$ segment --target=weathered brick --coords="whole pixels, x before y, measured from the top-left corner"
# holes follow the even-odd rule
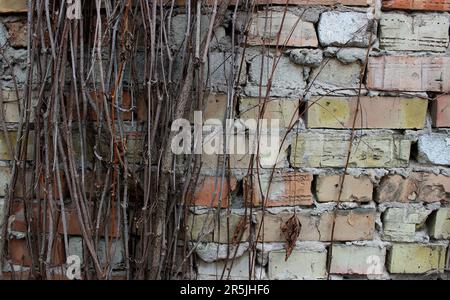
[[[50,176],[45,180],[48,180],[49,185],[47,186],[45,182],[44,175],[38,179],[39,184],[35,184],[35,180],[33,172],[30,168],[26,170],[25,178],[24,178],[22,169],[17,169],[17,180],[16,185],[14,191],[14,197],[17,198],[34,197],[38,197],[38,195],[40,199],[49,199],[50,189],[50,183],[52,187],[52,195],[53,199],[59,200],[62,196],[65,201],[69,196],[69,191],[67,185],[65,174],[63,170],[59,170],[60,187],[58,184],[58,172],[54,171],[55,172],[50,172]],[[11,171],[4,170],[5,173],[9,172],[11,177]],[[0,168],[10,168],[8,167],[0,167]],[[12,178],[9,176],[9,180]],[[9,181],[7,182],[9,185]]]
[[[10,150],[15,151],[16,144],[17,138],[17,132],[13,131],[8,131],[6,135],[3,133],[0,134],[0,160],[11,160],[12,158],[10,155]],[[28,160],[33,159],[34,155],[34,151],[33,153],[34,148],[33,144],[34,138],[34,132],[30,130],[29,134],[28,138],[29,138],[27,146],[27,158]],[[8,139],[10,144],[12,149],[9,148],[8,143]],[[12,154],[14,155],[14,151]]]
[[[194,192],[191,199],[188,200],[191,204],[199,206],[218,207],[220,201],[220,207],[225,208],[229,206],[230,198],[230,194],[236,189],[237,185],[237,179],[234,177],[229,178],[225,177],[222,180],[222,177],[204,176],[199,176],[198,180],[196,183]]]
[[[9,166],[0,166],[0,197],[5,197],[7,192],[6,187],[10,184],[11,176],[11,170]]]
[[[199,215],[189,214],[186,223],[186,231],[187,235],[190,240],[213,241],[211,242],[225,243],[232,242],[235,234],[242,234],[242,238],[235,241],[244,241],[248,238],[250,229],[250,218],[248,215],[247,217],[235,214],[222,213],[219,220],[216,219],[217,215],[214,211],[208,214],[201,214]],[[213,224],[215,219],[215,225]]]
[[[387,266],[390,273],[420,274],[425,273],[432,270],[436,270],[442,273],[445,265],[445,254],[446,246],[442,245],[436,245],[428,244],[430,245],[416,244],[394,244],[388,256],[388,262]]]
[[[369,26],[369,20],[367,14],[356,12],[347,12],[331,11],[322,13],[318,26],[318,33],[321,46],[346,46],[367,47],[369,44],[370,31],[368,30]]]
[[[10,239],[7,241],[8,247],[8,253],[13,264],[28,266],[32,266],[32,260],[26,239]],[[65,263],[64,245],[61,237],[56,237],[53,244],[51,257],[50,259],[49,266],[57,266],[61,265]],[[44,254],[42,258],[45,262],[48,255]],[[35,260],[34,263],[35,265],[39,264],[39,261]],[[34,249],[35,253],[35,258],[37,253],[38,249]]]
[[[388,175],[383,177],[380,182],[376,195],[376,202],[418,202],[422,201],[428,203],[441,201],[450,202],[450,177],[442,175],[437,175],[432,173],[418,172],[413,172],[406,178],[400,175]]]
[[[330,273],[339,274],[349,274],[372,275],[378,275],[383,274],[386,255],[386,248],[381,248],[377,246],[366,246],[335,244],[333,246]]]
[[[299,133],[296,138],[292,146],[290,160],[292,167],[344,167],[348,154],[350,138],[350,133],[343,133],[339,131],[333,132],[328,133],[312,132]],[[353,141],[352,151],[349,162],[349,167],[365,167],[369,168],[382,167],[403,167],[408,165],[409,161],[411,141],[406,139],[402,136],[389,134],[372,134],[356,137]]]
[[[312,205],[313,203],[311,192],[311,183],[313,178],[311,174],[301,173],[292,173],[275,174],[272,178],[268,175],[246,177],[244,181],[244,193],[246,200],[256,206],[264,205],[265,207],[282,206],[307,205]],[[263,199],[265,200],[263,204]]]
[[[229,161],[229,165],[231,169],[248,169],[251,159],[252,154],[255,154],[254,167],[258,165],[262,168],[283,167],[287,165],[287,149],[290,145],[286,141],[282,143],[284,135],[280,133],[279,128],[271,128],[271,122],[267,123],[268,131],[262,129],[258,137],[258,132],[252,129],[253,125],[248,127],[242,126],[235,127],[236,131],[227,135],[227,145],[224,152],[223,137],[223,127],[214,125],[210,126],[204,126],[203,140],[202,171],[216,170],[218,161],[221,166],[226,155],[228,155]],[[257,146],[259,141],[259,148]]]
[[[440,95],[437,99],[432,102],[432,110],[433,126],[436,127],[450,127],[450,95]]]
[[[326,277],[326,271],[327,251],[307,251],[293,250],[288,260],[285,262],[285,250],[280,251],[272,251],[269,253],[268,272],[269,279],[273,280],[280,279],[322,279]]]
[[[358,177],[355,176],[345,175],[345,178],[340,201],[368,202],[372,200],[373,185],[369,177],[362,175]],[[340,188],[342,180],[342,175],[321,175],[317,177],[316,184],[316,190],[317,200],[320,202],[338,201]]]
[[[388,208],[383,215],[383,234],[382,239],[390,241],[394,241],[411,242],[415,240],[416,229],[419,229],[423,227],[426,220],[431,211],[424,208],[419,209],[410,207],[404,207],[402,208]]]
[[[358,113],[356,116],[355,128],[381,128],[404,129],[423,128],[425,123],[428,101],[420,98],[390,97],[369,97],[364,96],[360,97]],[[307,124],[309,128],[334,128],[338,129],[345,128],[352,128],[357,109],[358,97],[322,97],[311,99],[312,105],[309,105],[307,117]]]
[[[450,165],[450,135],[443,133],[431,133],[426,135],[421,135],[418,140],[418,152],[417,161],[424,163],[430,163],[440,165]]]
[[[370,4],[372,0],[290,0],[289,3],[291,5],[335,5],[340,4],[350,6],[366,6]],[[285,5],[287,0],[269,0],[271,1],[263,0],[254,0],[255,5],[265,5],[270,4]],[[177,5],[186,5],[186,0],[176,0]],[[202,4],[207,5],[213,5],[215,0],[207,0]],[[228,0],[229,5],[234,5],[238,2],[235,0]],[[243,4],[240,1],[239,4]],[[220,4],[220,1],[217,2]]]
[[[222,121],[226,115],[227,101],[227,95],[218,93],[209,93],[206,99],[206,103],[204,103],[204,107],[202,109],[203,122],[206,122],[211,119],[217,119]]]
[[[448,30],[449,26],[449,19],[447,15],[439,14],[417,14],[409,15],[401,13],[386,13],[381,14],[380,25],[380,44],[381,48],[386,50],[407,51],[426,51],[445,52],[448,45],[449,34]]]
[[[375,227],[375,211],[371,209],[354,209],[352,210],[338,210],[336,214],[334,236],[334,241],[343,241],[368,240],[372,239]],[[330,241],[332,233],[332,225],[334,216],[334,212],[328,212],[317,215],[310,212],[312,211],[301,211],[296,213],[301,225],[300,234],[298,240],[303,241]],[[286,242],[285,237],[281,230],[281,226],[294,214],[291,212],[284,212],[276,214],[264,213],[264,220],[261,212],[257,213],[258,229],[262,221],[263,223],[259,240],[266,242]]]
[[[117,269],[123,267],[125,257],[123,247],[123,241],[115,239],[108,241],[108,245],[104,239],[100,239],[98,244],[97,253],[100,263],[105,264],[108,260],[113,269]],[[81,260],[82,265],[84,261],[83,244],[83,239],[80,237],[71,236],[73,237],[69,237],[69,248],[67,252],[68,256],[73,255],[77,255]]]
[[[380,56],[369,58],[368,68],[367,87],[371,89],[394,91],[421,91],[450,92],[450,87],[450,57],[433,57],[429,56],[425,57],[399,56]]]
[[[3,111],[4,121],[7,123],[18,123],[20,119],[19,102],[19,101],[15,92],[13,91],[1,91],[1,95],[3,103]]]
[[[313,23],[307,22],[300,20],[300,17],[290,12],[280,12],[268,10],[269,11],[258,11],[254,16],[253,14],[252,22],[249,28],[249,32],[247,42],[251,45],[270,45],[274,46],[278,45],[302,47],[318,47],[318,42],[315,29]]]
[[[72,203],[64,205],[67,234],[80,236],[82,235],[82,231],[79,220],[77,211],[74,204]],[[11,224],[11,230],[21,232],[27,232],[27,229],[25,221],[25,213],[23,201],[14,201],[11,206],[13,221]],[[37,226],[38,222],[42,223],[44,219],[44,207],[36,202],[32,202],[26,205],[31,220],[30,225],[31,227]],[[117,218],[110,217],[105,230],[105,219],[101,220],[99,231],[99,236],[104,236],[106,231],[110,237],[120,237],[120,228],[117,224]],[[55,233],[64,234],[64,229],[61,208],[58,203],[56,207],[56,211],[53,212],[53,217],[57,227],[54,227]],[[97,212],[93,210],[93,206],[91,204],[89,210],[90,216],[97,215]],[[41,228],[40,231],[49,232],[48,224],[45,229]],[[50,207],[47,205],[47,215],[50,214]],[[111,212],[112,215],[117,214],[117,212]],[[117,204],[112,204],[115,208]]]
[[[315,95],[337,95],[350,93],[354,95],[354,91],[358,89],[361,75],[361,66],[357,63],[345,64],[336,59],[330,59],[322,62],[322,64],[319,68],[314,68],[309,77],[313,83],[311,87],[311,92]]]
[[[260,114],[260,110],[262,110],[264,103],[264,99],[261,99],[261,104],[258,98],[241,98],[239,101],[240,118],[243,120],[255,119],[253,120],[264,119],[268,119],[268,125],[272,124],[272,120],[279,120],[279,126],[283,128],[288,128],[295,123],[295,122],[299,117],[299,102],[292,99],[283,99],[271,98],[266,101],[265,105],[264,114]]]
[[[250,259],[248,251],[247,253],[240,257],[235,258],[233,262],[230,260],[228,261],[222,260],[211,263],[207,263],[201,260],[197,261],[198,276],[197,279],[200,280],[216,280],[223,279],[238,280],[261,279],[266,279],[266,275],[264,269],[258,266],[256,266],[252,263],[253,268],[251,271],[250,268]],[[252,275],[250,278],[250,271]]]
[[[26,12],[27,10],[27,0],[1,0],[0,3],[0,13],[7,13],[22,12]]]
[[[435,211],[431,217],[430,224],[430,234],[433,238],[438,239],[448,239],[450,236],[450,208],[442,208]]]
[[[27,24],[25,19],[14,21],[9,22],[5,22],[4,24],[8,31],[10,45],[13,47],[19,47],[26,48],[27,46]]]
[[[289,57],[285,56],[274,58],[274,55],[270,54],[271,55],[257,55],[252,57],[247,60],[249,64],[248,77],[248,81],[244,91],[247,96],[254,97],[259,97],[261,89],[261,97],[266,97],[268,81],[272,73],[272,70],[274,63],[275,58],[278,62],[275,69],[273,72],[272,82],[269,96],[276,97],[298,97],[303,91],[306,85],[304,78],[303,67],[290,62]]]
[[[388,9],[401,9],[414,10],[437,11],[450,11],[450,0],[432,0],[434,1],[426,0],[382,0],[383,8]]]

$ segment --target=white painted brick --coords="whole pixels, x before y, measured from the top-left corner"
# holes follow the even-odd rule
[[[448,35],[449,21],[448,15],[442,14],[411,14],[386,12],[381,15],[380,24],[380,45],[382,49],[402,51],[428,51],[445,52],[448,45],[449,33]]]
[[[333,247],[330,272],[336,274],[351,274],[374,275],[378,275],[383,274],[386,254],[386,248],[381,248],[377,246],[340,245],[336,243]]]
[[[283,279],[322,279],[326,277],[326,269],[327,251],[317,251],[293,250],[289,259],[285,262],[285,250],[273,251],[269,253],[268,274],[270,280]]]

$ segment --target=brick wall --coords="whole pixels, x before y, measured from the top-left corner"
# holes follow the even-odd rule
[[[449,41],[450,2],[421,0],[355,1],[290,1],[286,13],[282,1],[271,1],[270,8],[260,4],[253,16],[246,45],[241,45],[236,53],[244,59],[244,71],[238,82],[240,92],[234,114],[243,119],[255,118],[269,84],[272,62],[278,61],[270,83],[269,100],[263,119],[280,119],[280,131],[285,134],[279,155],[274,159],[261,158],[259,171],[248,174],[250,158],[248,154],[230,157],[230,177],[223,179],[215,175],[217,155],[204,155],[199,179],[189,201],[192,205],[186,222],[189,239],[194,246],[195,279],[219,279],[226,268],[225,277],[245,280],[251,272],[256,279],[331,279],[350,278],[390,279],[447,277],[449,265],[450,207],[450,49]],[[5,197],[10,178],[11,154],[17,139],[14,132],[19,119],[21,95],[14,92],[14,84],[24,87],[26,56],[25,1],[0,0],[0,44],[7,60],[0,61],[0,79],[3,111],[8,133],[0,135],[0,197]],[[210,53],[209,95],[203,112],[205,119],[223,119],[227,103],[226,70],[234,68],[227,59],[230,54],[229,22],[218,29]],[[19,203],[10,207],[8,228],[10,263],[3,266],[5,277],[13,277],[13,269],[26,271],[28,265],[23,206]],[[55,267],[65,263],[64,255],[82,255],[85,251],[75,210],[68,206],[66,214],[68,219],[69,249],[55,251],[51,262]],[[173,31],[170,37],[175,46],[182,44],[184,22],[183,1],[178,1],[180,8],[173,19]],[[300,229],[290,256],[286,262],[286,225],[293,215],[299,223]],[[114,278],[122,278],[124,244],[118,241],[113,250]],[[140,135],[129,126],[129,148],[139,148]],[[146,119],[139,111],[146,104],[137,98],[137,118]],[[116,232],[102,232],[102,236],[121,236]],[[64,277],[56,267],[54,278]],[[64,249],[62,239],[54,247]],[[101,240],[99,249],[105,250],[105,240]],[[124,121],[131,121],[131,115],[123,115]],[[273,35],[281,28],[279,40]],[[11,72],[15,73],[16,83],[12,82]],[[267,16],[272,18],[269,26],[266,22]],[[277,43],[286,45],[277,49]],[[263,5],[268,1],[255,1]],[[5,205],[1,198],[0,209]]]

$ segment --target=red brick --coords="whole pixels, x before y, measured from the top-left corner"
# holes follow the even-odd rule
[[[9,239],[8,242],[8,253],[11,260],[13,264],[21,265],[26,266],[31,266],[32,262],[26,239]],[[53,245],[52,256],[50,263],[51,266],[56,266],[63,265],[66,261],[64,251],[63,242],[61,237],[57,237],[54,241]],[[46,258],[46,254],[42,258],[45,262]],[[39,264],[39,261],[35,261],[35,264]],[[34,249],[34,251],[38,251],[38,249]],[[37,257],[37,254],[34,255]]]
[[[446,92],[450,92],[450,57],[422,57],[400,56],[382,56],[378,57],[373,57],[369,58],[368,69],[367,88],[378,90],[399,91],[423,91]]]
[[[336,214],[334,236],[334,241],[343,241],[372,240],[375,229],[375,210],[371,209],[354,209],[350,210],[338,210]],[[301,241],[330,241],[331,237],[334,212],[327,212],[317,215],[312,213],[312,211],[300,211],[296,214],[299,219],[301,226],[300,234],[298,239]],[[291,212],[285,212],[274,214],[266,212],[264,215],[264,224],[261,228],[259,240],[266,242],[286,242],[285,237],[281,230],[281,226],[294,214]],[[262,221],[262,214],[260,211],[257,216],[257,220],[256,235]]]
[[[259,180],[257,176],[253,176],[253,181],[250,176],[246,177],[244,181],[244,194],[247,201],[253,203],[254,206],[261,206],[264,198],[268,196],[264,204],[265,207],[285,206],[304,205],[313,205],[311,190],[311,184],[313,177],[311,174],[303,173],[286,173],[282,174],[275,174],[270,182],[270,176],[268,175],[261,176]]]
[[[235,177],[227,178],[218,177],[208,176],[200,176],[197,182],[195,187],[195,191],[193,195],[193,199],[189,200],[191,204],[199,206],[218,207],[219,201],[221,198],[221,207],[225,208],[229,206],[230,197],[230,193],[236,189],[237,184],[237,180]],[[215,193],[214,200],[213,197],[214,192]]]
[[[441,95],[437,97],[437,99],[433,101],[432,108],[433,127],[450,127],[450,95]]]
[[[376,201],[379,202],[416,202],[421,201],[429,203],[429,202],[450,201],[450,177],[428,173],[415,172],[410,174],[408,178],[405,178],[400,175],[390,175],[383,177],[377,190]]]
[[[76,208],[73,203],[64,206],[68,235],[82,235],[82,231],[80,225]],[[26,232],[27,230],[24,214],[24,207],[22,201],[15,201],[12,205],[11,209],[14,220],[11,225],[12,230],[20,232]],[[38,221],[41,227],[42,226],[43,218],[43,206],[41,206],[41,210],[39,214],[39,205],[35,202],[27,207],[33,210],[32,214],[33,222],[31,225],[33,229],[37,229]],[[120,232],[117,228],[116,221],[117,223],[117,214],[114,218],[110,217],[111,221],[108,225],[109,236],[116,237],[120,237]],[[57,209],[54,213],[53,217],[58,219],[57,224],[56,232],[60,234],[64,233],[61,213],[59,203]],[[102,220],[99,233],[102,237],[104,234],[104,220]],[[92,209],[92,204],[90,207],[90,213],[92,217],[98,215]],[[44,231],[48,232],[48,226]],[[47,211],[50,211],[49,207]],[[43,231],[41,228],[40,231]]]
[[[27,0],[1,0],[0,3],[0,13],[6,13],[23,12],[27,12]]]
[[[416,10],[442,11],[450,11],[450,0],[382,0],[383,8],[388,9],[395,9]]]

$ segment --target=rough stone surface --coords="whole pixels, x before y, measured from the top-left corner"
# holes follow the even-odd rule
[[[251,45],[270,45],[274,46],[279,45],[302,47],[317,47],[318,43],[315,29],[313,23],[303,21],[293,13],[287,12],[286,13],[268,10],[269,11],[260,11],[253,15],[252,22],[249,29],[248,42]]]
[[[409,15],[401,13],[393,13],[387,12],[382,14],[380,22],[380,44],[381,48],[386,50],[407,51],[424,51],[445,52],[448,45],[449,35],[449,19],[447,15],[441,14],[417,14]]]
[[[386,254],[386,248],[381,248],[377,246],[367,246],[349,245],[335,244],[333,246],[330,273],[337,274],[349,274],[372,275],[378,275],[383,274]]]
[[[270,92],[270,96],[277,97],[287,97],[291,96],[298,97],[302,92],[305,87],[303,72],[303,67],[295,64],[292,64],[287,56],[280,56],[276,69],[273,73],[272,84]],[[250,65],[248,77],[249,81],[244,91],[247,96],[254,97],[259,97],[260,93],[260,84],[261,86],[261,97],[266,95],[268,80],[272,72],[273,61],[274,57],[271,55],[266,56],[258,55],[252,58],[248,61]],[[262,80],[260,80],[261,72],[263,73]]]
[[[337,131],[332,133],[308,132],[298,134],[296,140],[292,146],[290,161],[292,166],[297,167],[344,167],[347,159],[349,147],[350,133],[342,133]],[[354,145],[359,145],[356,147],[352,147],[352,151],[349,162],[349,166],[354,167],[365,167],[369,168],[380,167],[403,167],[407,166],[409,161],[411,141],[404,138],[405,137],[389,134],[383,134],[373,135],[374,134],[360,137],[353,140]]]
[[[378,57],[370,57],[368,65],[367,87],[373,89],[391,91],[425,91],[446,92],[450,92],[450,68],[446,67],[450,64],[450,57],[433,57],[429,56],[425,57],[401,56],[380,56]]]
[[[293,63],[306,66],[312,67],[316,67],[320,66],[320,65],[323,60],[323,51],[319,49],[295,49],[290,51],[290,59]]]
[[[433,133],[426,135],[421,135],[418,140],[418,156],[417,158],[419,162],[430,163],[440,165],[450,165],[450,137],[448,134],[440,133]]]
[[[365,48],[335,48],[338,49],[335,53],[337,59],[341,62],[345,64],[348,64],[358,62],[362,64],[364,64],[366,60],[367,53],[367,49]]]
[[[418,172],[413,172],[406,178],[400,175],[388,175],[382,178],[377,189],[376,198],[376,202],[419,202],[423,201],[428,203],[441,201],[450,202],[450,177],[442,175],[437,175],[432,173]]]
[[[416,230],[423,228],[425,222],[428,216],[431,212],[431,210],[408,207],[401,208],[388,208],[383,215],[383,234],[382,238],[385,240],[392,241],[411,242],[415,241]]]
[[[436,127],[450,127],[450,95],[440,95],[437,99],[432,102],[432,110],[433,126]]]
[[[282,279],[322,279],[326,277],[326,251],[317,252],[315,251],[305,251],[293,250],[289,259],[285,262],[285,251],[273,251],[269,253],[268,272],[269,279],[273,280]]]
[[[281,174],[276,174],[272,177],[267,175],[259,176],[247,177],[244,182],[244,194],[248,202],[252,203],[256,206],[264,205],[265,207],[280,206],[307,205],[312,205],[311,183],[313,178],[311,174],[301,173],[285,173]]]
[[[321,46],[348,46],[367,47],[369,44],[370,31],[369,30],[369,19],[365,13],[351,12],[342,12],[330,11],[322,14],[318,25],[318,33]]]
[[[314,104],[309,106],[307,117],[307,124],[309,128],[334,128],[338,129],[345,128],[352,128],[356,112],[357,114],[356,119],[355,128],[383,128],[404,129],[423,128],[425,124],[428,102],[429,101],[418,98],[392,97],[366,97],[362,96],[359,101],[359,109],[358,107],[358,97],[328,97],[312,98],[311,100]]]
[[[433,214],[430,221],[431,226],[430,227],[430,234],[433,238],[438,239],[449,239],[450,235],[450,208],[442,208],[433,213]]]
[[[323,61],[321,67],[314,69],[308,78],[314,79],[311,90],[312,93],[316,95],[326,95],[355,94],[355,91],[359,88],[361,67],[358,63],[348,64],[344,64],[336,59],[332,59]]]
[[[446,247],[442,245],[435,245],[405,244],[394,244],[388,256],[388,264],[387,264],[389,272],[393,273],[418,274],[425,273],[432,270],[442,272],[445,265],[445,253]]]
[[[360,177],[346,175],[343,186],[340,201],[344,202],[346,201],[367,202],[372,201],[373,185],[368,176],[358,176]],[[316,189],[317,201],[322,202],[337,201],[339,196],[340,188],[342,180],[342,175],[318,175],[316,182]]]
[[[235,257],[240,257],[247,251],[249,247],[249,243],[241,243],[238,245],[219,244],[213,243],[199,243],[197,246],[195,251],[199,258],[206,262],[214,262],[214,261],[227,259]]]

